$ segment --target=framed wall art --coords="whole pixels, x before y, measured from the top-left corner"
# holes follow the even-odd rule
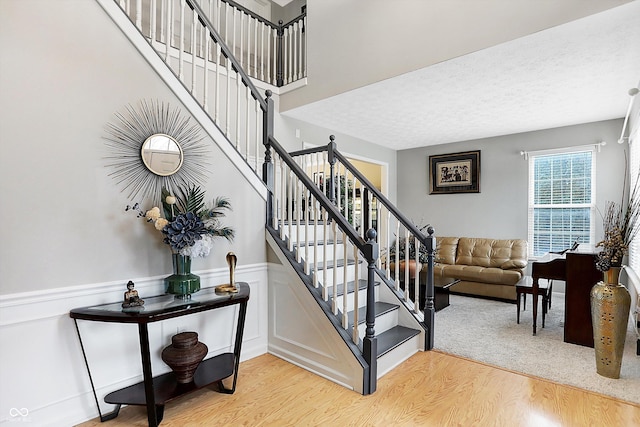
[[[473,151],[429,156],[429,194],[477,193],[480,193],[480,151]]]

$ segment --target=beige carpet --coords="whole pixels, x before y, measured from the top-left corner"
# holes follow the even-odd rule
[[[640,356],[636,356],[636,336],[630,322],[626,340],[620,379],[611,379],[597,375],[594,348],[565,343],[563,339],[564,294],[554,293],[551,308],[547,315],[545,328],[541,330],[541,313],[539,313],[537,336],[532,336],[531,298],[527,302],[527,311],[521,313],[520,325],[516,323],[516,308],[515,304],[452,295],[450,306],[436,313],[435,349],[511,370],[524,373],[608,395],[640,405]]]

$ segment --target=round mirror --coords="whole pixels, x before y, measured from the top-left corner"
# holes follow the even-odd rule
[[[177,172],[181,167],[183,163],[183,152],[179,143],[169,135],[158,133],[147,138],[142,145],[141,151],[141,155],[144,165],[153,173],[160,176],[169,176]]]

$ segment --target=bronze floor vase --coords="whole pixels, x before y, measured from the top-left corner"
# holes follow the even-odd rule
[[[608,271],[604,273],[604,281],[596,284],[591,291],[591,311],[593,327],[597,373],[603,376],[616,379],[620,377],[620,373],[624,349],[631,298],[627,288],[618,282],[619,278],[620,267],[613,267]]]

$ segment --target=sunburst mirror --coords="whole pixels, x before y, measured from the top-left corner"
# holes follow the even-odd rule
[[[123,192],[127,191],[129,199],[133,201],[139,198],[150,198],[155,202],[159,202],[162,187],[175,194],[178,188],[185,188],[192,185],[201,185],[207,175],[206,160],[209,153],[206,143],[200,135],[200,127],[196,124],[191,124],[191,118],[183,116],[178,108],[172,109],[164,102],[141,100],[137,106],[128,105],[124,111],[115,114],[115,121],[106,125],[106,144],[112,153],[107,158],[107,166],[113,171],[108,175],[115,179]]]

